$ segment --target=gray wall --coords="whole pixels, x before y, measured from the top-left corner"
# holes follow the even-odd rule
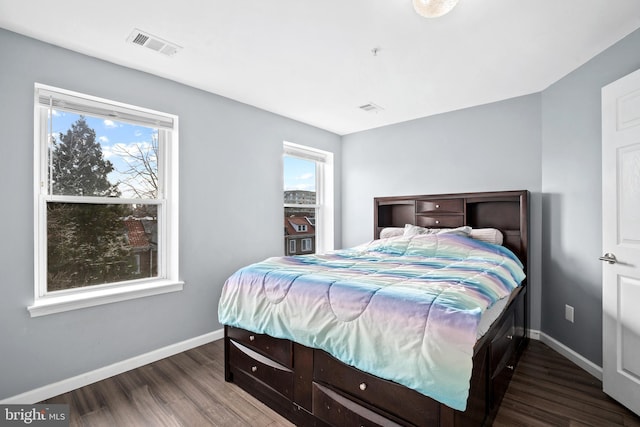
[[[354,134],[343,137],[343,244],[347,246],[372,237],[372,197],[379,196],[516,189],[528,189],[531,193],[530,328],[543,332],[598,365],[602,364],[601,262],[597,260],[601,253],[601,88],[640,67],[640,29],[540,93]],[[565,303],[575,307],[575,324],[564,320]]]
[[[601,88],[610,83],[640,68],[640,30],[629,36],[551,86],[542,93],[543,128],[542,151],[543,230],[543,269],[542,330],[597,365],[602,365],[602,332],[601,287],[602,262],[597,259],[602,254],[601,209]],[[575,324],[564,320],[565,303],[575,307]]]
[[[283,140],[317,147],[335,153],[336,212],[340,212],[340,136],[215,95],[0,30],[0,56],[2,63],[0,74],[0,128],[3,132],[0,147],[0,196],[3,206],[0,216],[1,241],[0,246],[0,400],[218,329],[217,304],[224,280],[239,266],[283,252],[282,217],[282,175],[281,156]],[[180,247],[181,277],[186,283],[183,291],[30,319],[26,307],[33,302],[33,104],[34,82],[46,84],[180,115]],[[340,216],[336,220],[336,244],[340,244]]]
[[[529,189],[530,195],[530,305],[530,326],[539,330],[541,293],[540,274],[541,198],[540,194],[541,128],[540,95],[535,94],[402,123],[349,135],[343,137],[343,173],[342,177],[343,213],[343,245],[350,246],[373,238],[373,197],[380,196]]]

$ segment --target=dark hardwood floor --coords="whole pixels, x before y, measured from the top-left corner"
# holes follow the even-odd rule
[[[541,342],[532,339],[519,362],[493,426],[627,426],[640,427],[640,418],[605,394],[600,381]]]
[[[65,403],[70,405],[70,426],[183,426],[187,427],[210,426],[291,426],[290,423],[237,387],[224,381],[223,344],[220,340],[47,400],[46,403]],[[604,394],[599,381],[540,342],[531,341],[521,359],[493,426],[627,426],[640,427],[640,419]]]

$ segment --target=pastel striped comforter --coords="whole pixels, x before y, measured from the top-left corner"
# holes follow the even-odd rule
[[[405,385],[455,409],[465,410],[468,395],[476,333],[482,313],[500,299],[507,298],[525,277],[520,261],[506,248],[452,234],[428,234],[376,240],[360,246],[327,254],[289,257],[276,257],[242,268],[231,276],[224,285],[218,311],[220,323],[295,341],[307,346],[324,350],[345,363],[380,377]]]

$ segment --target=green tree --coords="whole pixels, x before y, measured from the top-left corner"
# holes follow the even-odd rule
[[[53,138],[53,145],[51,177],[53,185],[53,194],[67,195],[115,197],[121,195],[117,187],[109,182],[107,175],[114,170],[114,166],[109,160],[105,160],[100,143],[96,139],[96,132],[88,126],[84,116],[80,116],[67,132],[59,134],[60,143]]]
[[[49,202],[47,208],[48,291],[113,282],[128,279],[132,270],[131,259],[131,250],[126,239],[123,218],[131,212],[128,206],[119,204],[66,203]],[[107,175],[113,170],[113,164],[104,158],[101,145],[97,140],[95,131],[89,127],[84,117],[80,116],[67,132],[59,134],[59,141],[53,138],[50,167],[50,177],[53,195],[115,197],[120,195],[117,186],[108,181]]]

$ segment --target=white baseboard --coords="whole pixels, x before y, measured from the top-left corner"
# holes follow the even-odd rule
[[[15,396],[0,400],[0,404],[33,404],[119,374],[188,350],[223,338],[224,332],[223,328],[215,331],[180,342],[103,367],[80,375],[47,385],[38,388]]]
[[[537,330],[528,330],[528,334],[529,338],[541,341],[542,342],[574,363],[596,378],[602,381],[602,367],[600,367],[568,347],[541,331]]]
[[[177,343],[101,368],[26,392],[0,401],[0,404],[33,404],[119,374],[148,364],[156,361],[223,338],[224,333],[223,328],[215,331]],[[538,330],[527,330],[527,337],[541,341],[598,379],[602,381],[602,368],[548,335]]]

